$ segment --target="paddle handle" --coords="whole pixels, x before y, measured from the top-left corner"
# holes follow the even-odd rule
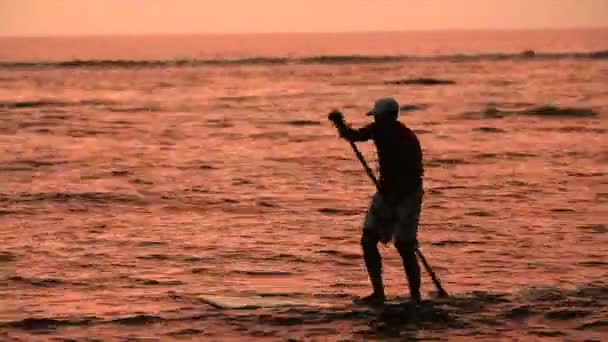
[[[373,170],[370,168],[361,152],[360,152],[355,143],[351,141],[350,144],[356,155],[366,171],[366,172],[374,184],[378,192],[380,191],[380,185],[378,181],[374,175]]]
[[[439,297],[444,297],[444,298],[449,296],[447,292],[443,287],[438,277],[435,272],[434,272],[419,248],[417,248],[416,253],[419,258],[423,264],[424,267],[427,272],[430,276],[437,290]]]

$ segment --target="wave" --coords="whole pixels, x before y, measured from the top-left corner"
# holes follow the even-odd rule
[[[113,320],[109,323],[114,323],[124,325],[145,325],[154,323],[165,320],[158,316],[154,315],[142,314],[137,315],[124,317]]]
[[[360,211],[358,210],[347,209],[335,208],[321,208],[317,210],[322,214],[329,215],[347,216],[356,215],[360,213]]]
[[[160,112],[164,109],[156,104],[145,104],[127,105],[108,100],[98,99],[87,99],[76,101],[61,101],[45,99],[31,99],[33,100],[10,101],[0,101],[0,109],[11,110],[25,110],[41,108],[51,108],[55,109],[59,108],[76,107],[84,107],[103,108],[111,112],[126,113],[135,113],[142,112],[147,113],[156,112]],[[51,119],[62,120],[67,118],[66,116],[58,115],[47,115],[46,118]]]
[[[166,334],[168,335],[175,338],[184,337],[188,337],[192,335],[197,335],[205,333],[203,332],[205,331],[193,328],[185,328],[187,329],[182,329]]]
[[[8,252],[4,252],[0,251],[0,262],[12,262],[16,260],[16,255],[12,253]],[[2,211],[0,211],[0,215],[2,215]]]
[[[13,215],[17,213],[17,211],[8,210],[2,209],[0,209],[0,216],[9,215]],[[3,201],[4,200],[0,198],[0,200],[1,200]]]
[[[552,105],[543,105],[520,110],[508,110],[496,107],[497,106],[489,106],[478,112],[467,112],[462,114],[460,118],[469,119],[499,119],[511,116],[531,116],[547,118],[590,118],[597,117],[599,114],[590,108],[566,107],[560,107]]]
[[[5,162],[5,166],[0,166],[0,171],[8,172],[21,171],[33,171],[41,168],[50,167],[67,164],[69,162],[61,160],[57,161],[45,160],[16,160]]]
[[[92,318],[76,319],[65,319],[43,318],[26,318],[21,320],[9,322],[0,325],[1,326],[5,326],[27,330],[50,330],[55,329],[59,327],[70,326],[83,326],[90,325],[94,323],[99,320],[97,317],[90,317]]]
[[[63,279],[47,278],[42,278],[38,279],[34,278],[28,278],[20,276],[12,276],[7,279],[10,281],[24,283],[28,284],[32,286],[45,287],[52,287],[65,285],[66,283]]]
[[[0,62],[0,67],[7,68],[22,68],[26,67],[49,68],[136,68],[169,67],[223,66],[264,65],[311,64],[346,64],[369,63],[418,62],[438,61],[443,62],[505,61],[557,60],[568,59],[595,60],[608,59],[608,49],[588,52],[542,52],[526,51],[519,53],[493,53],[471,54],[453,54],[429,56],[407,55],[327,55],[300,57],[256,57],[209,59],[144,60],[95,60],[43,61],[20,61]]]
[[[60,192],[48,192],[44,193],[19,193],[8,200],[15,203],[50,202],[61,203],[91,203],[96,204],[119,203],[144,204],[145,200],[139,196],[121,193],[101,192],[84,192],[80,193]]]
[[[281,271],[261,270],[235,270],[228,272],[232,274],[237,274],[251,276],[260,276],[265,277],[263,276],[272,277],[280,277],[289,276],[293,274],[293,273],[286,271]]]
[[[31,108],[46,107],[58,107],[81,106],[101,106],[116,105],[116,103],[111,101],[94,99],[90,99],[90,100],[72,101],[39,100],[13,101],[0,101],[0,108],[9,109]]]
[[[11,282],[15,282],[21,285],[27,285],[37,287],[44,287],[49,288],[54,287],[75,286],[86,286],[87,284],[83,282],[73,281],[55,278],[43,278],[25,277],[18,275],[14,275],[5,279]],[[16,259],[10,260],[7,261],[13,261]]]
[[[565,126],[561,127],[547,127],[539,128],[540,131],[556,132],[569,133],[590,133],[603,134],[608,133],[608,129],[594,127],[574,126]]]
[[[411,79],[407,79],[388,81],[384,84],[395,85],[422,85],[426,86],[439,85],[450,85],[455,84],[455,81],[442,79],[428,78],[413,78]]]
[[[343,251],[336,250],[332,249],[321,249],[323,250],[319,250],[319,253],[336,257],[349,260],[360,260],[362,257],[362,255],[358,253],[354,253]]]
[[[323,124],[319,121],[315,120],[309,120],[301,119],[299,120],[293,120],[282,122],[284,124],[294,126],[319,126]]]
[[[550,117],[594,117],[598,115],[592,109],[586,108],[578,108],[562,107],[562,108],[554,106],[546,105],[547,106],[542,106],[531,108],[521,113],[523,114],[535,116]]]
[[[425,164],[425,166],[430,167],[441,167],[446,166],[465,165],[470,163],[466,160],[464,159],[452,158],[435,158],[428,160]]]
[[[175,280],[170,280],[162,281],[164,280],[147,279],[135,278],[137,279],[133,279],[136,283],[144,285],[153,286],[151,285],[162,286],[169,286],[184,285],[185,283]]]
[[[485,133],[505,133],[506,131],[502,129],[494,127],[488,126],[481,126],[483,127],[478,127],[473,129],[473,131]]]

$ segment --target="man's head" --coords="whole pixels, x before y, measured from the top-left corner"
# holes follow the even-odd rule
[[[370,115],[374,117],[374,121],[379,122],[385,122],[396,121],[398,117],[400,108],[398,103],[392,96],[387,98],[382,98],[376,101],[373,108],[367,115]]]

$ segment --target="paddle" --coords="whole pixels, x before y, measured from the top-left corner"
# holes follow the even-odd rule
[[[447,292],[443,287],[438,277],[430,265],[427,261],[419,247],[416,247],[416,254],[421,261],[425,269],[430,276],[437,290],[439,297],[444,297],[444,298],[449,296]],[[350,141],[350,144],[357,157],[363,166],[366,172],[375,185],[377,190],[380,191],[379,183],[374,174],[371,168],[370,168],[361,152],[359,150],[354,142]],[[340,125],[345,125],[343,118],[330,115],[329,120],[337,127]]]

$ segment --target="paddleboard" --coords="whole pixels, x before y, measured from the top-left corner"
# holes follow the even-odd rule
[[[358,297],[353,298],[351,303],[340,301],[335,299],[331,300],[322,298],[311,298],[280,296],[244,295],[236,296],[230,296],[210,294],[205,294],[201,295],[197,295],[196,299],[217,309],[230,309],[251,310],[265,308],[298,307],[331,308],[343,308],[352,306],[374,308],[373,306],[367,305],[359,302]],[[388,300],[382,305],[376,307],[376,309],[380,308],[389,309],[393,308],[404,309],[408,308],[413,309],[416,305],[403,298],[393,298]]]
[[[353,305],[359,307],[381,308],[396,307],[416,307],[416,304],[409,301],[409,298],[397,298],[387,299],[384,303],[380,304],[369,304],[362,301],[360,297],[354,297],[352,301]]]
[[[281,297],[246,296],[233,296],[211,295],[201,295],[196,297],[204,303],[218,309],[248,309],[269,308],[292,307],[316,307],[320,308],[333,307],[337,306],[336,303],[331,303],[315,299]]]

